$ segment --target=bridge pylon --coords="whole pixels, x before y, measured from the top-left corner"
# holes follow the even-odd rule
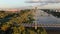
[[[34,23],[35,25],[34,24],[35,28],[36,30],[38,26],[37,27],[38,23],[37,25],[37,18],[36,14],[37,10],[37,7],[35,7],[34,9],[35,17],[35,21]]]

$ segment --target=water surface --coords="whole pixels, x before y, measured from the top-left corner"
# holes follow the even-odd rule
[[[55,15],[51,12],[49,13],[44,11],[38,10],[36,12],[36,21],[41,24],[60,24],[60,18],[58,16],[60,15]],[[55,14],[56,14],[56,13],[55,12]],[[58,13],[57,12],[57,14],[58,14]]]

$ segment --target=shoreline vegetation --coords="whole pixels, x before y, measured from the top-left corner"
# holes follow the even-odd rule
[[[24,10],[20,10],[18,13],[18,11],[16,12],[12,12],[14,13],[10,12],[6,11],[8,12],[2,11],[0,11],[0,34],[38,34],[36,33],[41,34],[47,34],[46,30],[42,27],[38,27],[36,30],[34,27],[25,27],[22,25],[20,24],[23,23],[34,23],[32,22],[36,19],[32,18],[34,17],[33,14],[32,10],[28,9]]]

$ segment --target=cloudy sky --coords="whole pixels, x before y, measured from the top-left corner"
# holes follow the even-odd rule
[[[41,4],[42,3],[37,3],[39,4],[35,3],[31,4],[32,3],[24,3],[28,0],[0,0],[0,8],[13,8],[26,6],[32,6]],[[43,1],[49,1],[47,0],[40,0]],[[32,0],[35,1],[39,1],[37,0]],[[57,1],[55,0],[53,0],[53,1]],[[52,1],[50,0],[48,0],[50,1]],[[54,3],[54,5],[55,5],[55,4]],[[56,5],[57,5],[57,4],[56,3]]]

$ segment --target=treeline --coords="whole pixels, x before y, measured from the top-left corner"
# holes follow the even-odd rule
[[[19,13],[17,10],[17,13],[8,13],[7,11],[7,13],[4,11],[0,11],[0,34],[33,34],[31,33],[36,34],[38,34],[36,33],[41,34],[42,31],[43,34],[47,34],[46,33],[45,29],[41,28],[40,30],[40,28],[36,30],[35,31],[34,27],[29,27],[31,28],[25,27],[21,24],[24,23],[34,23],[32,22],[36,19],[33,18],[33,14],[31,10],[21,10]]]

